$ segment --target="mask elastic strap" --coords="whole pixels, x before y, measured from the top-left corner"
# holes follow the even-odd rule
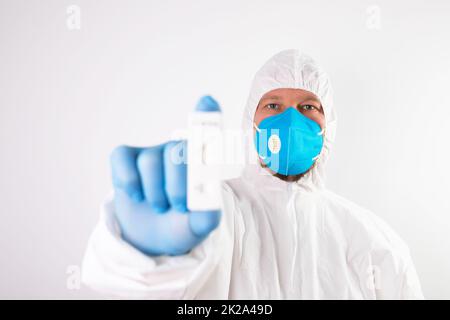
[[[253,123],[253,127],[259,132],[261,132],[261,128],[260,130],[255,123],[254,121]]]
[[[316,161],[319,157],[320,159],[320,157],[322,153],[322,149],[321,152],[316,156],[312,158],[312,161]],[[324,135],[325,131],[326,131],[326,127],[325,127],[317,134],[320,135]]]
[[[325,131],[326,128],[324,128],[317,134],[321,136],[322,135],[324,135]]]

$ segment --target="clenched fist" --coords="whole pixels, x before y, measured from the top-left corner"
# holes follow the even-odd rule
[[[152,256],[163,255],[180,255],[185,254],[207,237],[209,233],[219,225],[221,211],[210,211],[192,212],[187,209],[187,164],[183,161],[178,161],[177,155],[187,152],[187,142],[179,141],[146,148],[140,148],[124,146],[117,147],[111,154],[112,177],[115,193],[114,198],[115,212],[124,240],[142,252]]]

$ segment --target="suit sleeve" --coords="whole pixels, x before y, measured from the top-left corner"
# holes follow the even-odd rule
[[[123,298],[142,299],[198,299],[202,298],[215,299],[227,299],[230,278],[233,241],[232,215],[227,213],[223,214],[220,225],[200,244],[187,254],[179,256],[169,256],[151,257],[140,252],[121,238],[120,231],[114,213],[114,208],[111,197],[102,206],[100,218],[89,240],[82,265],[82,280],[84,284],[104,294]]]

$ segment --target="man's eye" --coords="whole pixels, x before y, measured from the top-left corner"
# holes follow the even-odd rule
[[[316,108],[315,106],[309,105],[304,105],[300,106],[302,110],[308,111],[315,110]]]
[[[270,104],[266,105],[266,108],[270,110],[277,110],[279,109],[279,105],[277,104]]]

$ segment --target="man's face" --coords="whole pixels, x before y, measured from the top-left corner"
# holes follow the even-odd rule
[[[325,125],[325,119],[321,103],[317,96],[308,91],[300,89],[276,89],[266,93],[261,99],[257,107],[254,117],[254,122],[258,125],[263,119],[284,112],[289,107],[294,107],[305,116],[316,122],[323,129]]]
[[[296,108],[301,113],[305,116],[314,121],[324,130],[325,124],[325,117],[321,103],[317,96],[308,91],[300,89],[286,89],[277,89],[267,92],[261,99],[257,107],[254,117],[254,121],[257,126],[259,126],[260,122],[266,118],[284,112],[287,108],[292,107]],[[290,182],[299,180],[305,173],[291,176],[286,176],[272,172],[274,176],[286,181],[290,181]],[[268,167],[265,164],[261,163],[264,167]]]

